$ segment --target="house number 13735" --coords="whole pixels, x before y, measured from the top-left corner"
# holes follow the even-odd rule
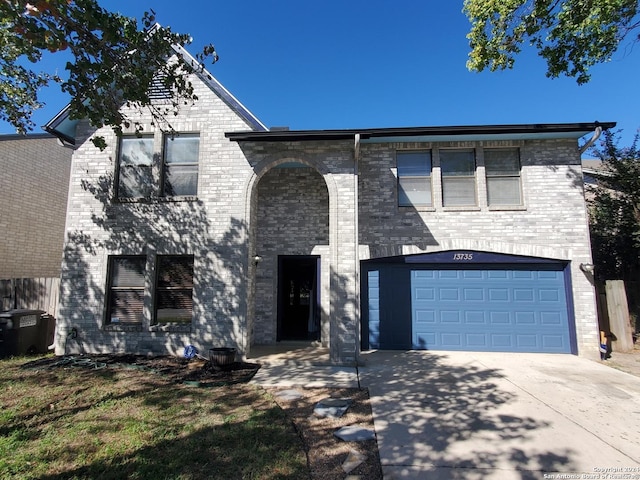
[[[453,255],[453,260],[457,261],[468,260],[473,260],[473,253],[456,253],[454,254]]]

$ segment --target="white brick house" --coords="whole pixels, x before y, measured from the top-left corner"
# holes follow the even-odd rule
[[[553,352],[597,356],[598,340],[594,291],[588,274],[579,267],[591,261],[578,141],[598,128],[597,123],[365,129],[361,130],[270,131],[211,76],[194,77],[199,102],[183,109],[171,123],[179,134],[173,140],[152,126],[151,118],[142,118],[145,134],[141,139],[129,134],[119,139],[107,128],[96,131],[84,122],[70,122],[64,111],[47,125],[48,130],[75,144],[69,194],[56,352],[114,352],[180,354],[187,343],[202,349],[233,346],[246,355],[253,345],[292,340],[316,340],[329,347],[333,363],[355,363],[362,348],[410,348]],[[109,147],[101,153],[89,140],[95,133],[105,136]],[[78,338],[68,338],[74,328]]]

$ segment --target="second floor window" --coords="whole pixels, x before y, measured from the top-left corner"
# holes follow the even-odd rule
[[[473,206],[477,205],[475,174],[475,159],[474,150],[440,150],[440,160],[442,181],[443,199],[443,206]]]
[[[396,158],[397,162],[398,194],[398,206],[432,206],[431,176],[432,166],[431,153],[428,151],[416,151],[410,152],[397,152]]]
[[[487,196],[489,206],[512,205],[518,205],[522,204],[521,193],[520,164],[518,148],[505,148],[501,149],[484,149],[485,167],[487,186]]]
[[[136,198],[149,197],[151,193],[153,185],[152,167],[153,165],[153,137],[146,137],[123,137],[120,141],[117,191],[119,198]]]
[[[196,196],[197,191],[199,160],[199,134],[185,133],[164,137],[162,152],[154,151],[154,136],[123,136],[120,140],[118,154],[117,181],[117,198],[122,199],[138,199],[162,196],[167,197]],[[156,184],[160,178],[161,185]],[[162,164],[158,159],[162,158]]]
[[[165,138],[164,151],[163,196],[194,196],[197,194],[198,172],[199,144],[199,135],[195,134],[185,134],[178,136]]]

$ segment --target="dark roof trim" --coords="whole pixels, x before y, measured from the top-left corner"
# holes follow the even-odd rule
[[[563,133],[580,133],[584,134],[594,131],[598,126],[605,130],[616,126],[616,122],[595,122],[591,123],[535,124],[488,125],[454,126],[413,127],[364,129],[326,130],[271,131],[259,132],[255,131],[229,132],[224,134],[232,141],[277,142],[292,141],[334,140],[345,140],[354,138],[357,133],[362,140],[383,137],[413,137],[436,136],[450,136],[528,134]]]
[[[43,126],[42,127],[44,131],[57,137],[65,143],[71,145],[75,145],[75,138],[68,133],[74,131],[78,121],[69,119],[70,104],[67,104],[57,115]]]
[[[174,50],[193,66],[201,80],[214,92],[251,127],[258,131],[267,131],[267,127],[239,101],[206,69],[199,70],[200,66],[194,57],[183,47],[179,45],[173,45]]]
[[[11,133],[9,134],[0,134],[0,141],[28,140],[53,139],[57,138],[49,133],[37,133],[19,134]]]

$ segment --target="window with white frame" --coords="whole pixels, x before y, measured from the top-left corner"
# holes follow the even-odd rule
[[[476,167],[474,149],[455,150],[441,149],[439,152],[442,183],[442,192],[443,206],[447,207],[452,206],[477,206],[475,169]]]
[[[199,133],[184,133],[165,136],[162,146],[162,152],[154,152],[154,136],[123,136],[120,140],[118,153],[117,186],[117,198],[122,199],[134,199],[149,198],[153,196],[176,197],[197,195],[197,191],[199,160]],[[162,179],[160,188],[156,183],[158,178]],[[163,158],[161,164],[153,158]]]
[[[432,206],[432,185],[431,180],[432,164],[431,151],[399,151],[396,153],[397,169],[398,193],[398,206]]]
[[[107,324],[141,324],[143,319],[144,296],[145,284],[146,256],[112,256],[109,261]]]
[[[194,196],[197,194],[198,172],[199,144],[199,134],[182,134],[178,136],[166,136],[164,143],[163,193],[164,196]]]
[[[137,198],[150,197],[153,186],[153,178],[152,174],[153,160],[153,136],[147,136],[140,137],[130,136],[125,136],[120,139],[118,159],[118,173],[117,194],[119,198]]]
[[[487,198],[489,206],[522,205],[519,149],[515,148],[500,148],[498,149],[484,149],[484,154],[485,170],[487,185]]]
[[[193,255],[159,255],[156,260],[156,276],[150,287],[151,291],[146,291],[145,284],[147,257],[143,255],[131,256],[110,256],[107,284],[107,318],[105,323],[109,325],[142,325],[145,302],[145,298],[153,298],[155,302],[151,324],[191,324],[193,313],[193,295],[194,259]]]
[[[179,256],[159,256],[157,260],[157,279],[155,293],[155,306],[154,323],[158,324],[175,323],[191,323],[193,311],[192,293],[193,289],[193,256],[189,255]]]

